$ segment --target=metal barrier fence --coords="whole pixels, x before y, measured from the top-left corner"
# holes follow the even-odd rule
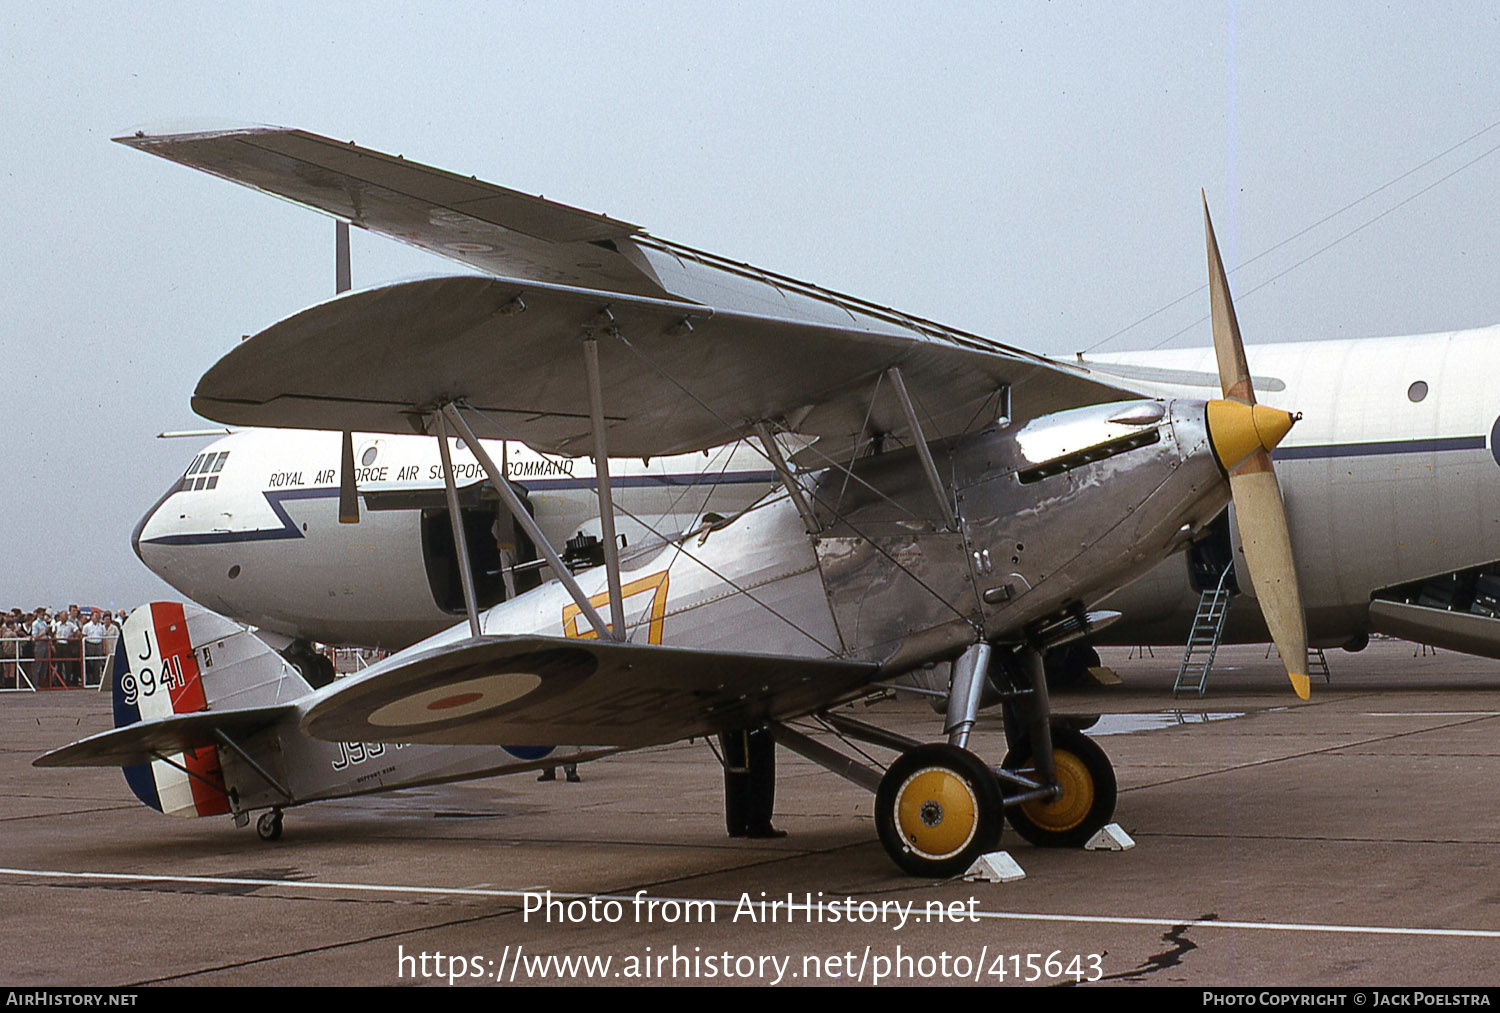
[[[386,656],[387,652],[373,649],[337,647],[339,648],[326,648],[323,652],[333,662],[336,676],[343,676],[356,673]]]
[[[0,692],[33,692],[41,690],[80,689],[99,689],[113,645],[113,637],[97,643],[91,643],[82,637],[63,641],[34,640],[29,637],[0,637]]]
[[[74,689],[101,689],[108,659],[113,653],[113,637],[96,644],[82,638],[65,641],[36,641],[27,636],[0,638],[0,693]],[[356,673],[384,656],[387,652],[355,648],[328,648],[323,652],[333,662],[336,674],[340,676]]]

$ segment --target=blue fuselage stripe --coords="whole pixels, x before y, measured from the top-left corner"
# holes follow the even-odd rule
[[[1484,450],[1486,446],[1486,437],[1482,436],[1471,436],[1304,446],[1278,448],[1272,453],[1275,460],[1309,460],[1388,455],[1421,454],[1450,451]]]
[[[284,506],[285,501],[337,498],[339,491],[336,486],[279,490],[266,490],[262,493],[282,527],[240,531],[223,531],[162,536],[141,540],[140,544],[171,546],[226,544],[304,538],[303,534]],[[742,472],[623,476],[614,478],[612,483],[615,489],[686,487],[749,484],[772,485],[777,479],[775,471],[740,471]],[[556,478],[519,480],[512,478],[512,483],[529,493],[596,489],[596,480],[589,478]]]

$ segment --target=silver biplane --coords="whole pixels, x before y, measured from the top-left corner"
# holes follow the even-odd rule
[[[297,130],[259,128],[122,141],[463,262],[485,274],[422,279],[345,294],[287,318],[235,347],[202,377],[192,401],[199,413],[229,425],[426,434],[438,441],[454,518],[453,441],[478,457],[497,495],[551,566],[552,580],[481,612],[466,573],[467,621],[341,681],[313,690],[279,656],[228,621],[191,607],[152,604],[130,617],[115,660],[116,728],[39,757],[39,766],[121,764],[138,796],[167,812],[261,814],[261,836],[280,836],[282,810],[304,802],[558,762],[553,743],[580,743],[578,757],[694,737],[721,736],[731,833],[770,834],[775,742],[873,791],[881,844],[900,867],[916,875],[950,875],[995,846],[1005,820],[1038,845],[1080,845],[1112,817],[1116,785],[1108,759],[1085,735],[1052,723],[1041,654],[1110,620],[1092,605],[1191,542],[1234,496],[1251,576],[1298,695],[1307,697],[1305,632],[1281,499],[1269,454],[1296,417],[1256,403],[1205,202],[1214,324],[1223,400],[1159,400],[1014,348],[659,239],[632,225]],[[750,436],[780,479],[778,491],[716,527],[620,552],[608,459],[690,452]],[[604,565],[571,573],[484,449],[484,439],[517,439],[541,451],[596,460]],[[834,709],[885,681],[940,660],[954,662],[941,742],[909,740]],[[787,724],[810,715],[840,736],[897,752],[883,772]],[[966,749],[982,702],[1001,706],[1009,752],[997,765]],[[341,477],[352,501],[352,466]]]

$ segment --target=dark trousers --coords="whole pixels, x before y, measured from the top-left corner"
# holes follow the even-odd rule
[[[52,683],[52,642],[44,640],[33,640],[33,662],[31,670],[31,681],[39,689]]]
[[[725,806],[727,830],[731,837],[757,837],[780,836],[772,824],[775,790],[775,741],[765,728],[730,731],[720,736],[725,762]]]

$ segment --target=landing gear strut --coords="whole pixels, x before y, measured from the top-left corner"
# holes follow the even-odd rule
[[[966,748],[988,675],[993,649],[987,642],[973,645],[953,665],[945,719],[948,743],[928,744],[904,751],[882,777],[876,795],[875,818],[879,836],[889,855],[902,869],[915,875],[942,877],[962,873],[979,856],[998,847],[1004,819],[1004,802],[999,780],[980,758]]]
[[[1028,649],[1018,653],[1015,664],[1002,666],[1003,679],[1010,684],[1003,703],[1006,734],[1009,750],[1002,764],[1008,818],[1021,837],[1038,846],[1082,846],[1112,818],[1117,796],[1116,780],[1109,759],[1093,741],[1075,729],[1052,722],[1045,667],[1039,653]]]

